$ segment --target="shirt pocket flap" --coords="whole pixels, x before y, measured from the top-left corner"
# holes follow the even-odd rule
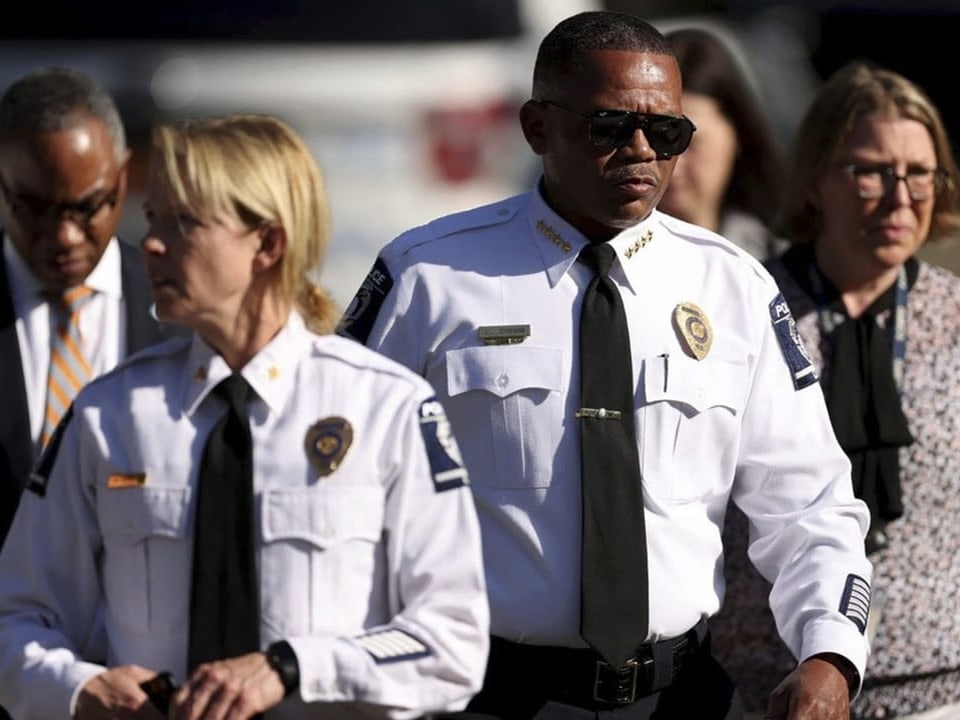
[[[189,511],[191,492],[189,487],[140,487],[132,488],[103,489],[98,496],[98,509],[102,531],[105,538],[123,541],[133,544],[152,536],[161,536],[174,538],[186,536],[190,515]]]
[[[741,412],[745,401],[745,364],[718,358],[710,358],[699,361],[684,355],[661,355],[643,360],[643,386],[647,404],[663,401],[686,406],[694,415],[712,407],[726,407],[736,416]]]
[[[265,542],[299,540],[323,549],[351,540],[378,542],[383,531],[384,491],[377,487],[328,488],[321,484],[315,487],[290,489],[272,489],[264,492],[263,499],[262,531]]]
[[[451,397],[473,390],[484,390],[502,399],[522,389],[535,388],[558,392],[562,385],[562,353],[561,349],[511,345],[492,345],[457,349],[446,352],[447,384],[448,393]]]

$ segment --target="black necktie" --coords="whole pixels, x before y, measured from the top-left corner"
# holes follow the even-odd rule
[[[634,387],[628,327],[620,294],[608,274],[616,254],[606,243],[594,243],[581,250],[579,258],[597,274],[587,287],[581,311],[580,332],[581,407],[578,412],[582,454],[582,505],[581,636],[610,664],[619,668],[645,639],[648,627],[648,585],[644,509],[634,416]]]
[[[198,479],[190,609],[190,631],[187,669],[192,672],[198,664],[237,656],[259,650],[259,590],[256,570],[252,467],[252,443],[246,405],[252,390],[242,376],[235,373],[217,385],[211,393],[228,403],[228,409],[209,435],[203,453]]]

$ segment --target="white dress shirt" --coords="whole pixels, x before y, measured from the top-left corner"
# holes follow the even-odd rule
[[[313,335],[295,312],[286,326],[241,372],[257,395],[250,405],[261,613],[261,646],[283,638],[294,648],[300,667],[300,690],[268,713],[268,717],[385,716],[403,718],[463,707],[482,682],[489,640],[478,522],[450,426],[426,381],[349,339]],[[224,360],[196,335],[151,347],[83,388],[62,436],[51,441],[23,498],[0,561],[0,703],[19,720],[69,718],[83,683],[109,666],[133,663],[186,678],[195,486],[204,441],[226,406],[209,392],[231,372]],[[313,429],[322,425],[347,449],[336,467],[320,451]],[[96,631],[99,607],[103,608],[103,632]]]
[[[644,495],[649,573],[649,641],[676,636],[717,611],[723,596],[721,528],[730,495],[754,521],[752,557],[773,584],[772,606],[786,641],[800,659],[828,650],[848,657],[863,674],[868,647],[858,625],[867,611],[855,601],[868,590],[871,570],[862,545],[869,518],[865,505],[852,495],[848,461],[834,438],[818,383],[786,323],[775,331],[772,314],[781,312],[776,285],[759,263],[718,235],[657,212],[609,241],[618,255],[610,274],[621,291],[629,326],[635,379],[636,427]],[[537,191],[442,219],[405,233],[384,248],[339,328],[429,379],[446,408],[470,472],[481,523],[493,633],[510,640],[534,644],[583,647],[579,632],[581,505],[579,432],[577,427],[580,305],[591,272],[575,259],[587,240],[552,210]],[[690,303],[701,308],[709,324],[712,345],[703,359],[694,359],[674,325],[677,306]],[[513,344],[486,344],[479,335],[483,326],[529,326],[529,335],[514,330]]]
[[[55,330],[55,316],[50,311],[50,303],[41,295],[44,290],[7,235],[3,247],[14,311],[30,420],[31,437],[39,444],[42,430],[46,399],[51,337]],[[120,241],[114,237],[109,242],[101,258],[84,283],[95,291],[81,309],[79,321],[82,346],[95,377],[114,367],[126,354],[126,317],[122,294]]]

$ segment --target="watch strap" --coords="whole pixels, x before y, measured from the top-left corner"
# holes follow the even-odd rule
[[[292,647],[286,640],[280,640],[269,645],[265,652],[268,664],[278,675],[283,685],[286,697],[299,690],[300,680],[299,663]]]

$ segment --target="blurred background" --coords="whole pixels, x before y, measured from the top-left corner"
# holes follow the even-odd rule
[[[863,57],[900,71],[924,87],[942,111],[955,145],[960,141],[960,116],[948,50],[960,37],[960,1],[858,0],[773,2],[757,0],[327,0],[172,0],[113,6],[49,0],[36,0],[18,6],[0,25],[0,89],[35,67],[51,64],[69,65],[90,74],[115,94],[126,122],[133,155],[130,192],[121,231],[125,240],[138,243],[143,231],[141,207],[146,143],[151,124],[160,119],[243,110],[273,112],[301,131],[324,171],[333,210],[333,241],[321,281],[345,307],[381,247],[402,230],[448,213],[529,189],[537,176],[537,160],[524,144],[516,119],[518,106],[527,98],[538,40],[561,19],[580,10],[605,9],[633,12],[665,30],[681,25],[705,24],[727,35],[750,75],[782,143],[786,144],[819,81],[846,61]],[[925,248],[926,258],[959,270],[956,247]]]

